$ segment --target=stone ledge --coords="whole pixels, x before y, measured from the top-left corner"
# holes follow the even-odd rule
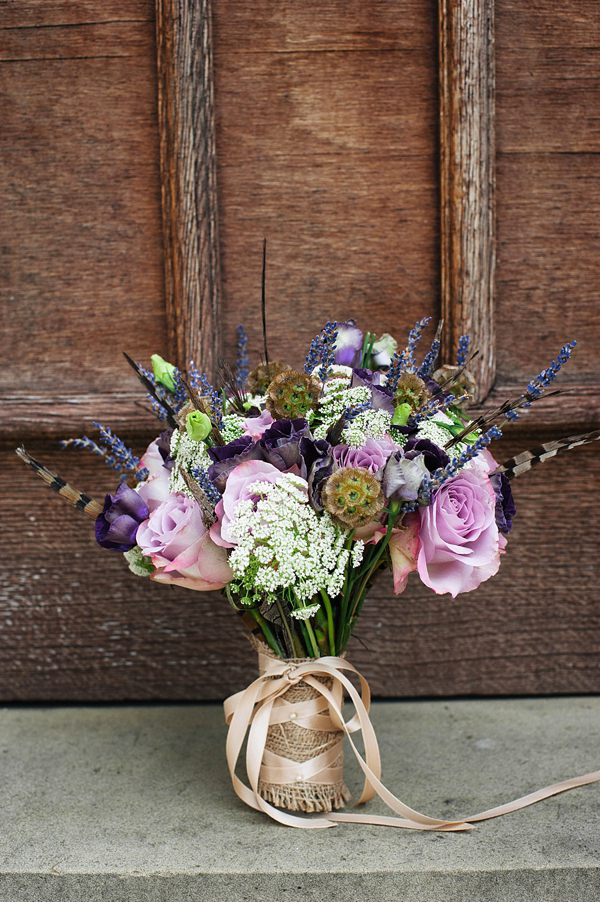
[[[342,825],[330,830],[303,831],[282,827],[244,806],[233,794],[224,758],[225,728],[220,705],[186,705],[6,708],[0,711],[0,782],[2,786],[2,829],[0,833],[0,902],[112,902],[119,899],[140,902],[324,900],[336,896],[354,901],[461,902],[505,900],[529,902],[596,902],[600,897],[600,785],[583,787],[482,825],[469,834],[421,833],[377,827]],[[562,779],[597,769],[600,743],[600,698],[553,698],[547,699],[392,702],[375,703],[372,718],[380,743],[385,784],[406,803],[429,815],[462,818]],[[357,793],[360,771],[347,750],[347,782]],[[383,803],[374,800],[367,810],[389,814]]]

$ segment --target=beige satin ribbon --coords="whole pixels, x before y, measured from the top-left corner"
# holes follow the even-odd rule
[[[345,822],[448,832],[471,830],[475,822],[496,817],[523,808],[556,794],[600,780],[600,771],[557,783],[508,803],[461,820],[449,821],[429,817],[411,809],[393,795],[380,781],[381,767],[378,743],[369,717],[370,693],[367,682],[352,665],[342,658],[333,656],[297,663],[260,655],[260,676],[244,690],[228,698],[224,704],[226,721],[229,726],[226,747],[227,762],[235,791],[239,798],[252,808],[262,811],[281,824],[306,829],[328,828]],[[261,798],[258,791],[259,777],[267,782],[330,781],[330,774],[324,774],[332,760],[328,753],[306,762],[295,763],[264,752],[269,724],[289,719],[289,704],[283,697],[290,687],[301,680],[319,693],[319,698],[294,704],[295,722],[310,729],[344,731],[366,779],[357,804],[361,804],[378,795],[398,817],[333,812],[323,816],[299,816],[280,810]],[[246,769],[250,787],[246,786],[234,773],[247,731]],[[341,710],[344,689],[348,693],[357,713],[346,723]],[[362,731],[366,758],[361,756],[350,735],[358,730]],[[342,671],[350,671],[359,678],[361,690],[360,694]],[[333,689],[329,689],[316,677],[329,677],[333,682]]]

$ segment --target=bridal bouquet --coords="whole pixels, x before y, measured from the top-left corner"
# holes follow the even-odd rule
[[[439,333],[420,361],[416,351],[428,318],[417,322],[402,350],[392,336],[361,332],[354,321],[327,323],[311,344],[302,369],[269,358],[266,347],[263,361],[250,371],[244,329],[239,327],[236,366],[221,363],[219,385],[214,385],[191,363],[186,374],[155,354],[152,372],[128,358],[166,427],[139,459],[109,429],[98,424],[100,439],[69,439],[62,444],[96,452],[120,472],[121,482],[102,504],[84,496],[19,448],[20,455],[63,496],[95,518],[95,537],[102,548],[123,553],[133,574],[199,591],[221,590],[251,628],[262,666],[245,728],[262,704],[263,737],[249,791],[233,773],[245,731],[239,729],[239,707],[251,704],[243,693],[226,702],[233,735],[228,753],[236,792],[253,807],[332,811],[349,798],[341,773],[340,731],[353,732],[340,715],[343,690],[350,693],[359,713],[368,711],[342,670],[354,670],[342,657],[374,578],[390,568],[396,595],[404,591],[411,572],[436,593],[455,595],[473,590],[497,572],[515,514],[510,479],[556,453],[599,437],[600,432],[551,442],[499,465],[488,449],[503,421],[512,420],[543,395],[569,357],[576,342],[566,343],[554,361],[528,384],[521,395],[472,420],[467,411],[475,396],[467,336],[462,336],[455,364],[438,367]],[[377,782],[376,753],[371,746],[366,786],[361,802],[373,795]],[[420,829],[463,829],[465,825],[451,827],[425,817]],[[415,811],[402,826],[415,825]]]

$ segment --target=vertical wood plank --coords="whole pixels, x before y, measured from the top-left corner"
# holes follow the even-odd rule
[[[494,172],[495,147],[494,130],[494,0],[439,0],[440,132],[441,184],[441,308],[444,319],[443,354],[446,360],[453,360],[460,335],[466,333],[471,335],[473,349],[479,349],[479,355],[471,367],[477,380],[480,400],[486,397],[492,387],[495,375],[494,320],[493,302],[495,255],[494,200],[495,179]]]
[[[211,14],[211,0],[156,0],[159,113],[161,170],[166,288],[171,353],[179,366],[186,368],[191,358],[210,376],[215,375],[219,346],[217,315],[220,299],[220,272],[218,230]]]

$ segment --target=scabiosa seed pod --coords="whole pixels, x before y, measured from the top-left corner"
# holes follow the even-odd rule
[[[287,371],[279,374],[269,385],[266,391],[266,405],[267,409],[275,419],[290,419],[305,418],[310,410],[316,409],[321,392],[321,385],[315,378],[308,374],[298,371]]]
[[[413,411],[417,410],[429,399],[430,394],[423,380],[414,373],[405,372],[399,378],[394,400],[396,406],[403,404],[409,404]]]
[[[445,392],[449,391],[459,400],[465,393],[468,397],[461,401],[457,401],[454,406],[464,409],[474,403],[476,394],[476,383],[472,374],[465,368],[461,373],[461,367],[449,364],[445,364],[441,368],[437,369],[433,375],[433,380],[439,384],[446,383],[442,386]]]
[[[373,521],[383,508],[384,500],[380,482],[365,468],[342,467],[333,473],[325,482],[322,492],[322,500],[326,510],[332,515],[337,522],[347,528],[353,528],[365,525]]]
[[[292,370],[288,364],[276,361],[273,361],[268,364],[262,363],[249,373],[248,380],[248,389],[253,394],[263,394],[272,381],[281,373]]]

